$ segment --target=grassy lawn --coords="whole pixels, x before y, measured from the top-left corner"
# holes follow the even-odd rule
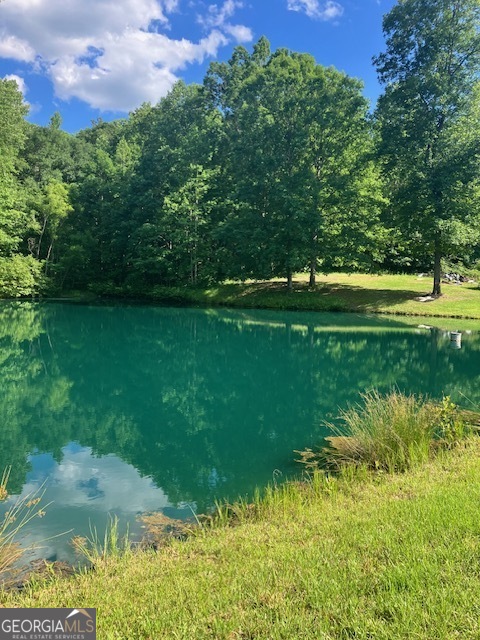
[[[409,275],[389,275],[343,274],[339,273],[326,276],[319,276],[315,290],[308,289],[308,278],[306,274],[300,274],[295,277],[293,292],[287,292],[285,283],[279,280],[263,282],[228,283],[205,289],[156,287],[153,292],[154,299],[170,302],[228,306],[233,307],[328,311],[346,311],[350,312],[395,314],[436,317],[471,318],[480,320],[480,288],[475,284],[465,284],[461,285],[447,284],[443,285],[443,295],[437,299],[426,301],[418,300],[428,294],[431,288],[430,278],[421,278]]]
[[[352,310],[368,312],[397,313],[410,315],[441,316],[452,316],[480,318],[480,289],[477,284],[442,284],[443,294],[440,298],[425,302],[421,302],[417,299],[430,293],[432,284],[431,279],[408,275],[383,275],[379,276],[359,274],[334,274],[327,276],[319,276],[317,287],[326,287],[329,291],[347,304]]]
[[[241,509],[237,525],[209,529],[183,542],[175,541],[156,552],[132,552],[97,563],[96,570],[68,579],[58,579],[46,584],[39,583],[20,594],[0,593],[0,606],[43,607],[97,607],[99,639],[259,639],[422,639],[427,640],[478,639],[480,614],[480,518],[480,442],[477,438],[406,474],[356,477],[328,481],[317,475],[308,485],[289,485],[271,492],[253,509]]]

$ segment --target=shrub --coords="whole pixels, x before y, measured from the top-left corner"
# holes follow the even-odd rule
[[[0,297],[9,297],[11,298],[34,295],[38,293],[42,286],[44,277],[42,273],[42,263],[30,256],[15,255],[11,257],[0,257]]]

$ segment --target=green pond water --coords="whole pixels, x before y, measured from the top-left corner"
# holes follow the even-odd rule
[[[43,540],[37,556],[72,560],[71,536],[88,534],[93,527],[102,535],[109,515],[118,515],[122,529],[128,525],[133,538],[142,532],[138,514],[158,510],[170,517],[187,518],[210,509],[215,501],[253,494],[253,489],[300,473],[293,450],[317,445],[328,432],[324,421],[335,421],[340,409],[359,400],[359,393],[375,387],[384,392],[392,388],[438,397],[448,393],[461,404],[480,403],[480,332],[464,331],[461,350],[451,349],[448,330],[418,328],[415,321],[356,315],[283,312],[184,309],[141,306],[94,306],[59,303],[5,303],[0,304],[0,471],[11,464],[10,493],[23,496],[45,484],[46,515],[24,528],[24,544]],[[0,505],[0,516],[12,505],[13,497]]]

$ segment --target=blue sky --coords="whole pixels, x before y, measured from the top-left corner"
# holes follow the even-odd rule
[[[366,96],[374,103],[380,91],[371,57],[383,50],[382,17],[395,4],[395,0],[222,0],[215,2],[207,0],[4,0],[0,4],[0,77],[12,77],[16,79],[30,107],[29,120],[44,125],[55,111],[62,113],[64,130],[74,132],[86,127],[98,117],[108,120],[124,116],[144,102],[156,103],[180,77],[187,82],[201,82],[211,60],[228,60],[234,46],[241,44],[249,48],[263,34],[269,39],[273,49],[281,47],[312,54],[318,63],[333,66],[364,81]]]

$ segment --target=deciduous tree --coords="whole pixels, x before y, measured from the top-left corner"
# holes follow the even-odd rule
[[[434,270],[433,295],[441,295],[441,259],[446,256],[458,256],[461,247],[470,243],[479,226],[479,202],[478,195],[480,138],[479,117],[480,25],[480,0],[400,0],[384,18],[383,28],[386,39],[386,51],[374,59],[380,80],[387,88],[379,100],[377,113],[382,135],[381,149],[391,197],[390,219],[406,236],[422,243],[430,253]]]

